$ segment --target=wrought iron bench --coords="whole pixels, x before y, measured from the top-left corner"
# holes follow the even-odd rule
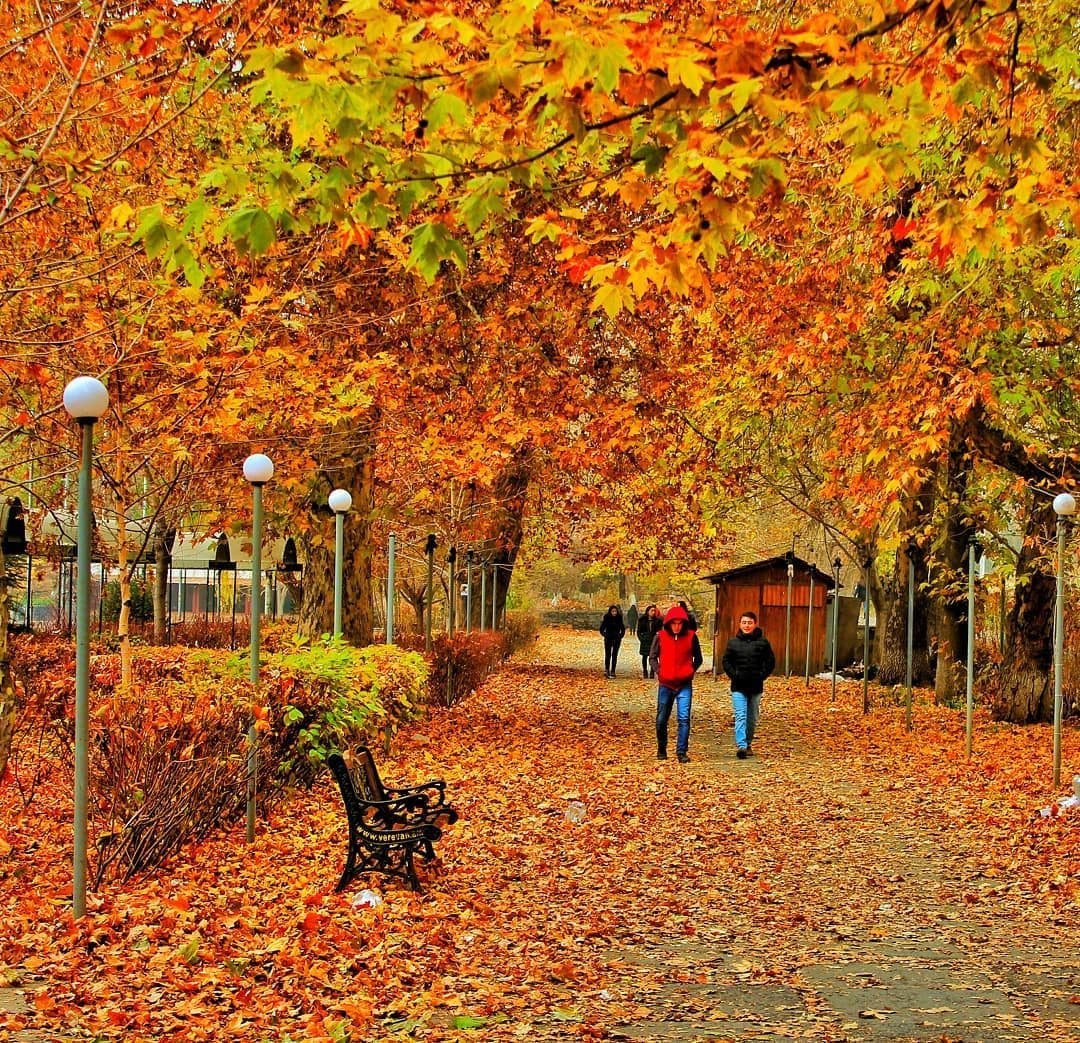
[[[367,800],[377,804],[382,815],[382,824],[391,827],[429,823],[442,828],[458,821],[458,814],[446,801],[444,780],[436,779],[414,786],[406,787],[387,786],[382,780],[372,753],[368,747],[361,747],[357,750],[352,777],[355,786]],[[428,858],[435,857],[432,849],[426,852]]]
[[[355,878],[363,873],[374,872],[404,880],[414,890],[421,890],[413,863],[413,855],[417,853],[426,858],[434,857],[433,843],[441,837],[441,829],[431,821],[414,820],[406,823],[400,819],[401,810],[395,801],[380,802],[368,800],[359,793],[349,769],[340,754],[332,754],[327,761],[338,784],[346,810],[349,829],[349,841],[346,865],[335,890],[341,891]]]

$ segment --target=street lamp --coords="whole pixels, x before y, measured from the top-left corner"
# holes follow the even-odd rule
[[[452,638],[454,634],[455,624],[455,593],[454,586],[456,582],[456,568],[457,550],[456,545],[451,545],[447,553],[448,569],[448,635]]]
[[[432,649],[432,618],[434,602],[433,586],[434,553],[436,546],[436,537],[434,533],[428,533],[425,549],[427,564],[426,595],[427,609],[425,616],[425,650],[430,653]]]
[[[787,586],[785,632],[785,676],[790,678],[790,641],[791,625],[792,591],[794,572],[794,551],[786,553],[786,564]]]
[[[335,515],[335,551],[333,633],[334,637],[340,637],[343,631],[342,621],[343,611],[343,569],[344,547],[344,516],[351,510],[352,498],[348,490],[336,488],[329,494],[328,504]]]
[[[89,613],[92,525],[92,470],[93,426],[109,406],[108,391],[99,380],[81,375],[69,382],[64,391],[63,402],[66,412],[79,423],[81,431],[81,449],[78,488],[76,667],[73,892],[73,917],[78,919],[85,915],[88,787],[89,657]]]
[[[805,685],[809,687],[812,637],[812,630],[814,599],[814,572],[817,564],[811,562],[809,570],[809,586],[807,619],[806,642],[805,671]]]
[[[870,621],[869,617],[870,597],[870,571],[873,561],[868,557],[863,561],[864,575],[864,599],[863,609],[864,617],[863,640],[863,713],[868,714],[870,709],[868,684],[869,678],[869,635]]]
[[[841,558],[837,556],[832,563],[835,580],[833,595],[833,617],[831,658],[832,674],[831,700],[835,700],[836,694],[837,655],[838,641],[838,623],[840,576],[842,564]]]
[[[470,548],[466,553],[466,633],[471,632],[472,608],[472,572],[475,555],[474,549]]]
[[[388,565],[387,578],[385,644],[394,644],[395,614],[395,597],[396,537],[392,532],[388,538]]]
[[[976,540],[973,536],[968,542],[967,617],[966,695],[965,736],[965,753],[968,758],[972,756],[973,734],[973,719],[974,697],[973,693],[975,645],[975,577],[977,560],[981,552]]]
[[[250,665],[250,680],[255,694],[258,688],[260,656],[261,566],[261,553],[263,518],[262,513],[262,486],[274,476],[274,464],[265,454],[257,453],[246,458],[243,467],[244,478],[252,485],[253,501],[251,582]],[[256,800],[257,756],[255,724],[252,720],[248,734],[246,838],[249,843],[254,842]]]
[[[1057,542],[1056,589],[1054,631],[1054,702],[1053,713],[1053,785],[1058,786],[1061,780],[1062,707],[1063,656],[1064,652],[1064,559],[1067,521],[1076,511],[1076,500],[1070,493],[1061,493],[1053,500],[1053,508],[1057,517]]]
[[[906,636],[906,661],[905,680],[906,684],[905,705],[905,727],[907,731],[912,731],[913,677],[915,588],[915,568],[913,547],[909,546],[907,550],[907,613]]]

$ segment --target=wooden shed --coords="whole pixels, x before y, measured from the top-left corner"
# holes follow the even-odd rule
[[[791,674],[802,674],[806,664],[808,616],[810,628],[810,669],[812,674],[824,670],[828,662],[826,609],[828,592],[835,584],[833,578],[813,565],[791,554],[778,556],[702,577],[715,586],[714,662],[717,670],[728,640],[736,632],[740,616],[748,610],[754,612],[777,657],[777,674],[785,673],[785,660],[789,663]],[[789,563],[791,567],[790,602],[790,630],[788,624],[789,588],[788,577]]]

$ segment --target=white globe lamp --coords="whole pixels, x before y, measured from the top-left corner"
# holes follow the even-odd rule
[[[270,458],[264,454],[257,453],[249,456],[244,462],[243,471],[245,479],[253,485],[261,485],[270,481],[274,473],[274,465]]]
[[[68,383],[63,394],[63,403],[66,410],[73,419],[95,421],[101,417],[107,409],[109,404],[108,392],[104,384],[95,378],[87,376],[78,376]]]
[[[337,488],[330,493],[328,499],[328,503],[331,509],[336,514],[341,514],[346,513],[351,509],[352,503],[352,498],[349,492],[345,489]]]

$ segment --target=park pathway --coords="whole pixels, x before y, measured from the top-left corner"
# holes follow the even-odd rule
[[[581,734],[559,743],[559,728],[591,730],[596,772],[606,783],[592,797],[606,805],[591,825],[590,795],[580,794],[586,816],[577,829],[604,831],[604,842],[626,850],[630,864],[580,888],[581,916],[588,916],[591,886],[626,894],[622,929],[605,954],[608,977],[597,995],[614,1005],[609,1038],[632,1040],[757,1040],[761,1039],[999,1041],[1080,1040],[1080,926],[1029,913],[1023,891],[986,867],[977,824],[960,821],[940,783],[882,770],[890,763],[870,738],[852,739],[850,729],[832,727],[832,710],[808,716],[804,678],[770,681],[753,759],[738,761],[732,748],[727,686],[702,671],[696,684],[690,764],[654,760],[654,684],[637,676],[637,657],[624,654],[618,679],[605,682],[595,635],[545,633],[532,655],[512,668],[526,677],[541,669],[564,715],[566,691],[581,692],[570,717],[551,722],[552,767],[581,750]],[[631,803],[644,802],[652,816],[678,816],[681,841],[653,850],[634,837],[647,815],[612,816],[610,785],[616,779]],[[551,1038],[573,1038],[574,1033],[552,1026]]]
[[[912,733],[883,691],[873,714],[862,715],[861,686],[798,678],[769,680],[753,759],[734,758],[728,688],[703,670],[696,681],[690,764],[655,759],[655,684],[642,679],[630,644],[615,680],[604,679],[599,634],[549,630],[466,699],[405,726],[382,761],[390,783],[442,775],[460,818],[438,842],[439,863],[422,869],[422,895],[372,876],[336,895],[347,836],[339,796],[328,778],[281,801],[246,846],[240,826],[189,846],[160,870],[94,894],[96,912],[74,930],[52,911],[68,880],[65,854],[44,855],[48,833],[23,825],[12,836],[7,882],[36,881],[10,908],[20,919],[6,925],[9,966],[0,965],[0,1043],[43,1043],[94,1038],[104,1041],[388,1043],[809,1040],[854,1043],[898,1040],[946,1043],[1080,1043],[1080,950],[1076,877],[1080,812],[1040,819],[1038,803],[1054,799],[1045,785],[1047,729],[1009,729],[980,717],[975,758],[966,761],[957,713],[917,705]],[[1065,734],[1065,764],[1080,765],[1080,733],[1070,725]]]

